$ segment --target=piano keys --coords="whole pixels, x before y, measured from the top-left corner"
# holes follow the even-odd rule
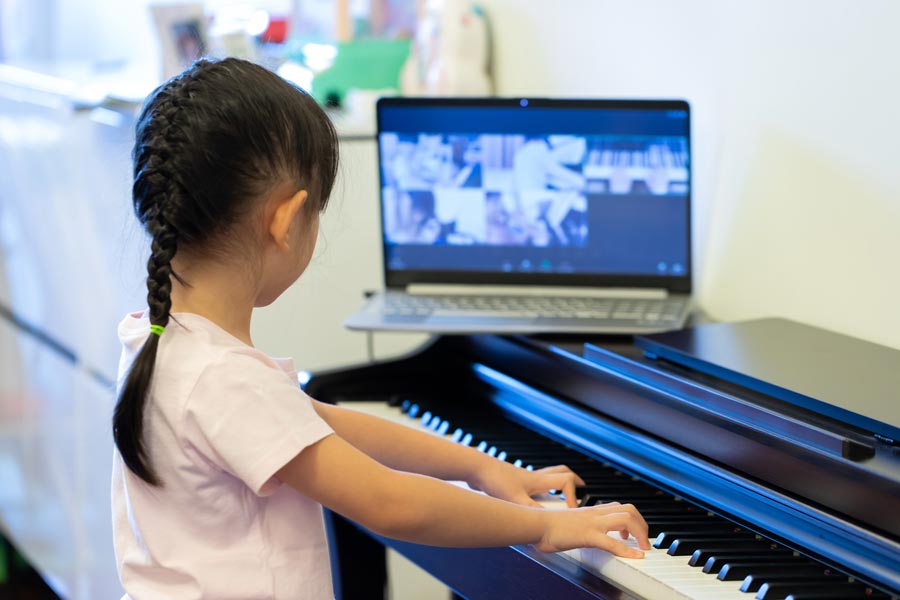
[[[845,525],[840,515],[827,516],[815,504],[789,504],[796,518],[794,536],[782,513],[751,504],[766,499],[780,505],[780,490],[766,488],[764,483],[750,481],[683,448],[634,429],[627,421],[612,419],[571,398],[588,393],[589,380],[606,380],[633,390],[634,383],[623,376],[621,382],[561,347],[522,338],[443,338],[419,355],[391,363],[364,367],[351,373],[316,376],[306,390],[315,396],[433,432],[529,470],[564,463],[581,475],[587,485],[578,492],[582,505],[611,501],[632,502],[648,520],[655,548],[641,560],[618,558],[598,550],[582,549],[560,554],[570,564],[611,584],[621,595],[602,593],[589,597],[688,598],[888,598],[900,588],[900,547],[895,536],[849,522],[843,538],[850,551],[838,556],[833,550]],[[467,596],[465,573],[448,583]],[[550,566],[533,563],[533,569],[560,569],[558,562]],[[894,487],[900,491],[900,472],[895,472]],[[579,374],[590,373],[588,380],[579,382]],[[868,556],[852,554],[869,547]],[[754,496],[750,501],[736,491]]]
[[[620,139],[608,139],[592,142],[582,171],[586,181],[587,190],[592,193],[620,195],[638,193],[648,193],[656,195],[681,194],[687,193],[689,173],[686,141],[682,138],[664,138],[653,140],[624,138]]]
[[[583,477],[586,484],[580,491],[580,505],[587,506],[610,501],[630,502],[638,506],[647,521],[657,552],[649,552],[643,560],[619,558],[599,550],[581,549],[564,553],[581,565],[644,597],[650,598],[721,599],[748,599],[740,588],[746,578],[753,591],[769,581],[765,575],[784,576],[787,569],[795,580],[812,585],[819,583],[849,583],[849,575],[840,576],[836,571],[743,529],[739,526],[614,469],[609,465],[585,458],[574,450],[558,445],[496,415],[467,416],[426,397],[393,395],[384,401],[348,402],[342,405],[475,447],[484,453],[528,469],[536,469],[557,464],[567,464]],[[870,598],[889,597],[859,584],[858,591]],[[546,507],[564,508],[564,501],[544,501]],[[792,581],[779,577],[770,582],[789,585]],[[690,558],[707,554],[709,558],[701,563]],[[721,555],[731,557],[716,565]],[[702,570],[707,562],[716,566]]]

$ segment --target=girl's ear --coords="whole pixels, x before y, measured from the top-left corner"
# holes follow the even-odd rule
[[[284,251],[289,250],[289,233],[290,227],[295,217],[307,199],[308,195],[307,190],[300,190],[291,196],[277,202],[269,224],[268,230],[277,248]]]

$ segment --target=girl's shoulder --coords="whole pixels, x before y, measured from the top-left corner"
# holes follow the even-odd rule
[[[182,356],[182,360],[196,359],[202,363],[204,370],[223,377],[242,373],[258,377],[277,377],[282,380],[286,373],[296,382],[292,360],[286,359],[272,358],[262,351],[235,337],[214,323],[203,317],[192,313],[176,313],[171,318],[175,325],[171,339],[172,346],[179,346],[179,354],[187,353],[191,356]]]
[[[284,389],[286,383],[299,391],[293,364],[289,359],[276,359],[235,337],[205,317],[191,313],[174,313],[160,338],[154,373],[154,395],[157,405],[166,412],[170,410],[181,413],[192,396],[201,395],[207,397],[223,394],[235,389],[236,382],[262,389]],[[124,348],[121,372],[127,372],[130,363],[149,335],[149,322],[145,315],[129,314],[119,324],[119,336]]]

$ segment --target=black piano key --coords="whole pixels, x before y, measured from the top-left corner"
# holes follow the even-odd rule
[[[708,522],[680,522],[674,526],[667,527],[656,537],[659,538],[662,534],[666,534],[661,543],[683,536],[686,537],[703,537],[709,534],[715,534],[722,533],[730,536],[753,539],[754,536],[727,522],[721,522],[717,520],[712,520]]]
[[[575,473],[585,481],[585,488],[601,488],[607,485],[622,485],[632,483],[628,480],[620,477],[600,475],[584,470],[585,469],[571,468]]]
[[[786,583],[765,583],[759,590],[755,596],[756,600],[784,600],[792,594],[796,599],[797,595],[803,594],[810,598],[815,598],[825,600],[851,600],[868,598],[866,587],[858,583],[823,583],[819,580],[801,581]]]
[[[539,458],[544,454],[548,459],[555,458],[562,458],[586,463],[585,457],[561,446],[553,446],[520,440],[515,432],[484,431],[476,427],[469,427],[473,434],[490,441],[506,445],[511,450],[519,452],[530,457]]]
[[[501,440],[487,439],[488,442],[503,448],[512,455],[534,464],[536,468],[541,468],[559,465],[564,465],[577,472],[580,466],[584,466],[562,454],[551,454],[538,451],[534,452],[523,452],[509,447]]]
[[[671,501],[665,500],[660,500],[657,498],[646,498],[642,504],[648,510],[653,509],[659,512],[663,509],[668,512],[678,511],[680,507]],[[609,501],[607,495],[589,491],[585,494],[584,498],[586,505],[601,504]]]
[[[657,548],[667,548],[675,541],[679,539],[705,539],[711,541],[719,539],[730,540],[734,536],[745,540],[747,536],[740,536],[734,532],[732,527],[719,525],[716,525],[710,528],[699,529],[681,528],[662,532],[654,539],[653,546]]]
[[[645,520],[648,525],[648,537],[655,538],[661,533],[667,530],[678,529],[691,528],[696,525],[701,526],[722,525],[707,517],[703,516],[685,515],[681,518],[677,519],[669,517],[663,519],[651,517],[643,515]]]
[[[654,493],[657,497],[672,500],[672,497],[663,491],[642,482],[637,482],[621,477],[612,476],[614,477],[590,477],[591,482],[583,486],[591,493],[601,494],[610,493],[615,490],[628,489],[643,493]]]
[[[779,567],[771,566],[760,569],[756,572],[748,574],[744,579],[739,590],[743,592],[756,592],[766,583],[787,583],[808,580],[813,580],[821,577],[824,582],[830,578],[839,583],[848,581],[847,577],[831,572],[827,567],[820,565],[798,566],[782,565]]]
[[[753,560],[751,561],[733,561],[726,563],[718,573],[717,578],[722,581],[742,581],[749,575],[765,573],[788,572],[792,569],[799,570],[815,565],[811,562],[807,563],[791,564],[779,564],[766,561],[761,561]],[[824,569],[819,570],[818,566],[812,575],[804,577],[798,577],[794,579],[812,579],[817,575],[824,577]]]
[[[590,491],[585,491],[585,496],[590,496],[597,499],[599,503],[614,501],[622,502],[622,498],[627,498],[631,501],[643,500],[644,501],[651,501],[660,498],[659,492],[654,492],[650,490],[641,490],[625,487],[610,487],[605,491],[599,492],[594,488]]]
[[[625,485],[623,484],[643,485],[648,486],[645,483],[633,480],[627,476],[621,475],[616,475],[602,469],[597,469],[592,467],[587,469],[577,469],[577,466],[567,465],[584,478],[589,479],[594,482],[587,485],[601,486],[607,483]]]
[[[591,498],[592,504],[602,504],[610,502],[618,502],[622,504],[631,503],[640,508],[645,506],[649,508],[658,500],[658,496],[645,492],[629,492],[626,490],[621,490],[603,494],[589,493],[585,495],[585,498]]]
[[[683,507],[677,505],[659,508],[649,503],[646,509],[645,519],[661,522],[710,523],[714,523],[724,527],[739,527],[729,521],[702,511],[696,510],[684,510]],[[679,529],[688,529],[691,527],[687,526]]]
[[[654,500],[656,496],[651,496],[645,492],[638,492],[634,490],[614,490],[608,493],[597,494],[595,485],[581,486],[575,488],[575,494],[584,506],[592,506],[596,504],[605,504],[608,502],[618,502],[624,504],[623,498],[627,498],[629,502],[641,502],[642,505],[649,500]]]
[[[681,512],[669,513],[656,512],[643,515],[647,522],[661,525],[668,524],[676,526],[680,523],[684,523],[685,527],[678,529],[690,528],[689,524],[695,523],[704,524],[709,524],[713,523],[728,527],[730,523],[721,519],[702,513]]]
[[[844,598],[844,596],[837,596],[837,597],[814,592],[803,592],[793,593],[786,596],[785,600],[835,600],[835,598]],[[892,596],[886,594],[870,588],[866,588],[862,595],[850,596],[850,600],[854,598],[868,600],[891,600]]]
[[[669,501],[649,500],[641,501],[641,511],[643,515],[707,515],[708,513],[700,508],[689,504]]]
[[[681,536],[675,539],[669,546],[666,553],[672,556],[690,556],[697,550],[706,547],[710,547],[714,545],[720,545],[724,542],[732,541],[737,542],[752,540],[752,538],[736,538],[730,535],[707,535],[703,537],[693,537]]]
[[[602,481],[598,481],[592,478],[588,478],[585,486],[578,486],[585,495],[592,495],[599,498],[628,493],[645,496],[651,500],[656,500],[665,499],[665,493],[659,490],[655,490],[650,486],[623,481],[616,481],[612,480]]]
[[[689,561],[690,566],[701,568],[713,557],[723,560],[748,560],[754,558],[773,558],[780,557],[785,558],[793,556],[792,551],[785,549],[773,549],[766,542],[761,541],[743,542],[726,546],[720,546],[709,548],[702,548],[695,550]]]
[[[754,556],[746,559],[736,558],[728,558],[723,555],[718,555],[709,558],[703,567],[703,572],[710,574],[718,574],[725,565],[738,562],[745,563],[751,562],[760,563],[772,563],[783,564],[787,563],[801,565],[801,566],[811,564],[810,560],[805,558],[792,555],[788,556],[777,555],[767,556]]]

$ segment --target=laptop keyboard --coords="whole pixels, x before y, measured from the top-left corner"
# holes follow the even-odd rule
[[[386,300],[387,314],[410,316],[419,315],[464,317],[468,315],[479,317],[536,318],[549,318],[624,321],[646,323],[667,323],[679,320],[684,310],[684,300],[659,299],[646,300],[575,297],[483,296],[387,295]]]

